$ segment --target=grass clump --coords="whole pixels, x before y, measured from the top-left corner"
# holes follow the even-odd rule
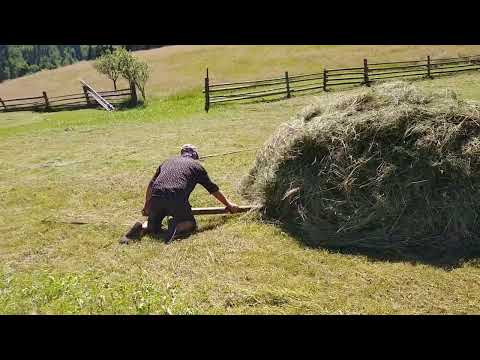
[[[282,125],[259,152],[249,175],[242,180],[241,191],[244,196],[263,205],[265,214],[268,218],[277,220],[300,236],[307,245],[339,249],[357,250],[378,256],[390,256],[429,261],[467,258],[478,252],[480,223],[480,103],[461,100],[453,91],[426,92],[407,82],[399,81],[379,85],[352,95],[335,95],[307,107],[289,122]]]

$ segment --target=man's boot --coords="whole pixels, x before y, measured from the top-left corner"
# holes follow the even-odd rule
[[[175,238],[176,232],[176,223],[173,218],[170,218],[168,221],[168,228],[165,234],[163,235],[165,240],[165,243],[168,244]]]
[[[122,237],[119,242],[121,244],[127,244],[131,241],[140,239],[140,238],[142,234],[142,223],[138,222],[136,222],[130,230],[123,236]]]

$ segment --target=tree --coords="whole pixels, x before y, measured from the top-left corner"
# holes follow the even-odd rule
[[[96,60],[94,64],[95,69],[100,73],[107,76],[111,80],[112,80],[114,85],[114,89],[117,90],[116,84],[117,80],[121,74],[121,71],[119,63],[120,58],[116,52],[111,53],[107,52],[107,53]]]
[[[130,86],[134,86],[138,87],[142,95],[144,101],[146,101],[145,85],[149,78],[150,73],[150,69],[147,63],[143,62],[135,57],[132,53],[123,48],[119,48],[116,52],[118,54],[120,71],[121,75],[129,82]]]
[[[149,79],[151,70],[147,63],[137,60],[134,65],[135,67],[134,74],[135,72],[134,82],[140,91],[145,102],[146,100],[145,88],[147,80]]]

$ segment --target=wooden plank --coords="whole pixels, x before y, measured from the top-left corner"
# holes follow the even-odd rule
[[[41,103],[44,103],[42,102],[37,101],[34,101],[30,102],[20,103],[12,104],[8,104],[8,107],[14,107],[28,105],[37,105]]]
[[[7,110],[7,108],[3,100],[0,98],[0,101],[5,111]]]
[[[412,60],[410,61],[406,61],[390,62],[370,63],[371,67],[373,65],[381,65],[398,64],[416,63],[424,62],[424,60]]]
[[[468,64],[460,65],[449,66],[437,65],[433,65],[431,66],[432,70],[439,69],[452,69],[470,67],[474,66],[478,66],[478,64],[470,63],[466,63]]]
[[[192,208],[192,212],[194,216],[197,215],[227,215],[232,214],[224,207],[212,207],[208,208]],[[239,211],[233,214],[244,213],[256,208],[253,206],[239,206]],[[142,223],[142,228],[147,230],[148,226],[148,220]]]
[[[217,95],[210,97],[211,100],[216,99],[223,98],[227,98],[244,96],[256,94],[268,93],[268,92],[284,90],[284,87],[277,87],[279,88],[274,88],[266,90],[262,90],[249,92],[238,93],[219,95]]]
[[[321,72],[319,73],[302,74],[299,75],[289,76],[290,80],[292,79],[303,78],[301,77],[316,76],[324,74]]]
[[[275,95],[284,94],[285,92],[284,88],[282,91],[267,93],[259,95],[245,96],[237,98],[231,98],[216,100],[212,100],[211,103],[215,103],[231,101],[249,99],[263,97],[271,96]]]
[[[5,102],[9,102],[25,100],[42,99],[43,99],[43,96],[38,96],[36,97],[23,98],[9,99],[4,99],[3,101]]]
[[[359,75],[363,75],[363,68],[362,71],[349,72],[341,73],[336,73],[328,75],[330,76],[344,76]],[[326,70],[328,74],[329,71],[330,70]]]
[[[131,89],[129,88],[123,88],[125,89],[114,90],[98,91],[98,93],[102,95],[107,93],[111,93],[126,92],[130,93],[131,91]]]
[[[283,76],[278,78],[274,78],[258,80],[243,81],[227,83],[222,83],[210,84],[210,87],[226,86],[233,85],[238,85],[255,83],[262,82],[267,82],[280,80],[284,80]]]
[[[372,78],[371,81],[376,80],[376,81],[385,79],[394,78],[410,77],[415,76],[425,76],[425,73],[417,73],[413,74],[406,74],[400,75],[386,76],[375,78],[377,77]]]
[[[410,70],[392,71],[388,71],[379,73],[375,72],[376,73],[370,73],[370,75],[368,76],[372,77],[384,75],[399,74],[416,73],[420,73],[425,74],[425,72],[420,69],[416,69],[414,70]]]
[[[330,72],[335,72],[349,70],[363,70],[363,67],[356,67],[354,68],[345,68],[329,69],[326,71]]]
[[[431,65],[434,66],[452,65],[459,64],[468,64],[471,62],[467,60],[456,61],[442,62],[438,62],[434,60],[431,60]]]
[[[124,96],[122,97],[128,96],[131,94],[129,93],[127,94],[117,94],[105,95],[101,96],[105,99],[116,97]]]
[[[444,58],[440,58],[432,59],[432,61],[441,61],[452,60],[469,59],[473,58],[480,57],[480,55],[472,55],[468,56],[460,57]]]
[[[289,78],[289,82],[292,83],[306,82],[310,81],[321,80],[323,79],[323,73],[322,76],[318,77],[303,79],[298,79],[291,80],[293,79]]]
[[[290,90],[293,92],[297,92],[310,90],[319,89],[324,89],[324,85],[322,83],[321,85],[309,87],[303,88],[294,88]]]
[[[414,68],[423,68],[427,66],[427,64],[423,64],[425,65],[411,65],[394,67],[386,68],[369,68],[369,71],[378,71],[393,70],[403,69]]]
[[[245,85],[233,87],[221,88],[212,88],[212,85],[210,85],[210,89],[209,90],[210,93],[215,92],[227,91],[243,89],[250,88],[260,87],[271,86],[281,84],[285,83],[284,82],[284,78],[282,78],[282,81],[280,81],[269,83],[261,83],[249,85]]]
[[[55,99],[49,98],[49,102],[50,104],[59,103],[68,103],[69,101],[73,101],[82,99],[85,104],[85,97],[82,93],[82,95],[78,97],[67,98],[63,99]]]
[[[354,82],[338,83],[330,83],[329,81],[328,86],[347,85],[350,85],[355,84],[360,85],[358,84],[363,84],[363,80],[362,82]]]
[[[71,94],[49,97],[50,100],[57,99],[66,98],[72,96],[72,97],[77,96],[83,96],[83,93],[74,93],[76,94]]]
[[[450,73],[457,72],[468,71],[475,70],[479,70],[480,68],[480,67],[477,67],[475,68],[462,69],[456,70],[450,70],[442,71],[432,70],[431,73],[434,74]]]
[[[112,111],[116,109],[115,108],[99,94],[95,91],[92,87],[82,80],[80,80],[81,83],[85,86],[86,86],[88,92],[104,109],[108,111]]]
[[[363,80],[364,78],[364,76],[358,77],[340,78],[336,78],[331,76],[328,76],[328,78],[330,81],[334,81],[349,80]]]
[[[206,208],[192,208],[192,211],[193,215],[215,215],[226,214],[230,214],[230,212],[224,207],[208,207]],[[250,211],[254,207],[252,206],[239,206],[239,210],[238,213],[242,213]]]
[[[53,97],[49,97],[49,101],[51,102],[62,101],[74,100],[82,98],[84,99],[85,97],[84,93],[80,93],[78,94],[74,94],[62,96]]]

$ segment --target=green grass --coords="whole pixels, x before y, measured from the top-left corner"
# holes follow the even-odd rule
[[[166,245],[148,237],[133,245],[121,246],[116,242],[132,222],[140,218],[145,188],[159,163],[168,156],[176,154],[183,143],[197,143],[202,155],[261,146],[279,124],[287,120],[313,99],[309,95],[278,102],[212,107],[208,114],[203,112],[203,97],[196,91],[173,97],[152,99],[148,107],[111,113],[95,110],[36,114],[27,112],[0,114],[0,230],[3,235],[0,244],[0,313],[73,314],[101,313],[218,314],[270,313],[275,314],[313,313],[346,314],[480,313],[480,270],[477,262],[472,261],[450,271],[423,264],[374,261],[364,256],[334,253],[319,249],[311,249],[273,224],[264,224],[251,215],[198,217],[200,231],[189,238]],[[204,164],[212,178],[226,194],[239,204],[245,204],[236,191],[238,182],[252,164],[255,152],[244,152],[234,155],[207,159]],[[422,86],[442,89],[446,85],[471,98],[480,100],[479,73],[473,73],[418,83]],[[194,207],[219,205],[203,188],[199,187],[192,193],[191,202]],[[88,220],[91,225],[70,225],[61,221]]]

